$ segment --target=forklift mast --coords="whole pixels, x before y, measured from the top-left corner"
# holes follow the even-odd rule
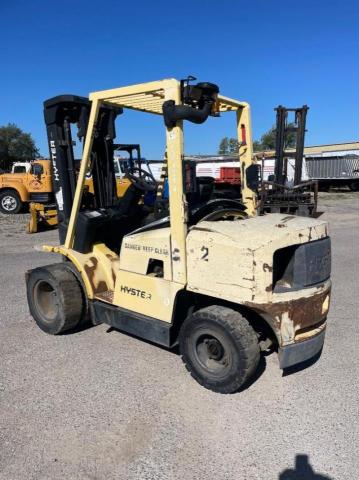
[[[44,101],[44,112],[52,170],[53,191],[55,195],[58,214],[60,244],[64,242],[75,194],[77,173],[76,173],[71,126],[77,124],[77,135],[80,140],[86,135],[91,104],[89,99],[73,95],[61,95]],[[113,157],[113,140],[115,136],[115,117],[122,112],[122,108],[103,105],[100,111],[94,134],[94,139],[91,154],[91,164],[90,168],[93,178],[96,206],[100,208],[112,206],[116,199],[116,184],[114,168]]]
[[[287,173],[287,158],[293,158],[295,162],[294,185],[300,185],[302,178],[302,172],[305,132],[307,111],[310,108],[306,105],[300,108],[287,108],[280,105],[276,109],[276,137],[275,160],[274,180],[276,184],[285,185]],[[287,146],[286,144],[289,133],[295,133],[295,149],[290,151],[286,150]],[[288,124],[288,112],[294,112],[294,124]]]
[[[305,134],[306,130],[306,118],[309,107],[306,105],[300,108],[288,108],[281,106],[276,107],[276,148],[274,154],[263,158],[263,167],[265,158],[274,159],[274,175],[269,176],[267,181],[262,179],[261,183],[259,209],[259,213],[284,213],[293,215],[310,216],[318,216],[317,207],[318,187],[317,182],[313,181],[302,182],[302,172]],[[294,159],[294,174],[293,183],[287,183],[288,165],[288,159]],[[295,144],[294,148],[288,148],[288,138],[290,134],[294,134],[295,140]],[[294,113],[294,122],[287,121],[290,113]]]

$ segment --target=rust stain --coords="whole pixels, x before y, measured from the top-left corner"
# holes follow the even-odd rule
[[[114,257],[114,256],[108,253],[106,253],[105,256],[112,262],[116,262],[118,261],[118,257]]]
[[[312,239],[312,228],[314,227],[309,227],[309,232],[308,241],[311,241]]]
[[[279,224],[274,225],[278,228],[283,228],[287,227],[287,225],[279,223]]]
[[[84,265],[84,269],[88,278],[90,284],[95,295],[96,293],[104,291],[108,289],[106,282],[102,281],[97,282],[96,284],[95,278],[95,274],[98,263],[98,261],[96,257],[89,257],[89,262],[93,264],[91,266],[88,262]]]
[[[330,292],[330,288],[323,292],[305,297],[284,302],[269,303],[261,304],[252,304],[250,301],[245,304],[260,314],[262,313],[269,315],[275,322],[277,330],[280,330],[283,317],[287,315],[293,324],[295,330],[301,329],[315,325],[324,320],[327,315],[327,312],[322,313],[322,308],[324,300]]]

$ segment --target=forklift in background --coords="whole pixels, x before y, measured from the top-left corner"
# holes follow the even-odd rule
[[[285,213],[303,216],[317,216],[318,186],[317,181],[310,181],[302,182],[303,159],[306,127],[306,119],[308,110],[308,106],[305,105],[300,108],[287,108],[279,105],[276,109],[276,142],[275,153],[269,155],[264,152],[259,156],[258,161],[262,163],[262,179],[259,194],[260,199],[259,204],[259,211],[261,214],[268,213]],[[265,162],[274,159],[274,174],[269,176],[267,181],[263,179],[265,166]],[[295,137],[295,148],[287,149],[287,139],[289,133],[294,133]],[[293,180],[288,182],[288,168],[289,162],[294,171]],[[294,122],[289,122],[289,114],[294,114]]]
[[[131,183],[129,176],[134,174],[137,168],[141,168],[142,164],[146,164],[146,169],[152,174],[150,167],[145,160],[141,159],[140,145],[136,144],[113,144],[114,153],[120,154],[125,151],[128,155],[128,158],[120,158],[117,154],[114,158],[114,168],[116,180],[116,193],[118,198],[122,197]],[[46,203],[32,202],[29,205],[30,218],[26,229],[27,233],[36,233],[41,230],[52,228],[58,226],[57,208],[55,201],[45,202]],[[88,203],[94,194],[94,186],[92,178],[91,166],[85,182],[86,197]],[[79,169],[80,161],[74,160],[75,169],[69,171],[75,176],[76,181]],[[45,169],[49,171],[48,175],[52,178],[51,161],[43,161]],[[64,141],[71,141],[71,137],[67,137]]]
[[[94,325],[104,323],[136,336],[170,348],[178,344],[181,356],[192,377],[205,387],[220,393],[235,392],[252,378],[258,367],[261,350],[277,349],[281,369],[291,366],[317,355],[323,347],[330,296],[330,241],[327,222],[316,219],[282,214],[257,215],[258,166],[253,161],[249,104],[219,94],[219,86],[207,82],[191,84],[189,80],[168,79],[91,93],[89,99],[70,95],[57,97],[45,102],[45,116],[52,162],[59,221],[59,246],[44,246],[45,251],[57,254],[65,261],[33,269],[26,273],[27,297],[31,314],[40,328],[50,334],[58,334],[75,328],[88,318]],[[245,131],[247,141],[240,143],[239,159],[241,163],[242,201],[228,207],[228,199],[208,200],[201,190],[195,192],[196,182],[184,167],[184,120],[203,125],[210,116],[217,118],[228,112],[235,112],[238,137]],[[169,195],[167,216],[149,222],[149,212],[142,200],[147,192],[155,192],[157,187],[152,175],[140,168],[130,178],[131,184],[120,200],[116,195],[113,153],[116,116],[120,122],[125,108],[162,116],[165,128]],[[66,122],[77,124],[84,141],[83,156],[77,182],[74,181],[72,143],[66,135]],[[92,164],[94,197],[90,206],[86,205],[84,190],[86,174]]]

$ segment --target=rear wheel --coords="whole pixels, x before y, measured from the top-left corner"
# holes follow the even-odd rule
[[[18,213],[21,209],[22,207],[22,203],[20,198],[17,192],[12,190],[5,190],[0,193],[0,210],[2,213],[9,214],[14,214]]]
[[[237,312],[229,308],[218,306],[210,306],[196,312],[187,318],[181,328],[179,340],[180,350],[184,363],[194,379],[204,387],[219,393],[233,393],[245,384],[254,374],[258,366],[260,355],[258,340],[255,332],[246,319]]]
[[[84,293],[80,284],[72,271],[64,264],[56,264],[38,268],[30,271],[27,278],[27,295],[30,312],[39,327],[48,334],[58,334],[76,327],[80,322],[84,315]]]

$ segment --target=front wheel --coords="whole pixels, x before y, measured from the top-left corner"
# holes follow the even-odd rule
[[[79,325],[84,316],[84,294],[82,287],[72,271],[65,263],[60,263],[37,268],[30,271],[27,275],[27,295],[30,312],[39,327],[47,333],[55,335],[74,328]]]
[[[260,351],[257,337],[255,332],[246,319],[236,311],[222,306],[212,306],[202,309],[189,316],[182,325],[179,338],[180,352],[186,367],[196,381],[206,388],[219,393],[233,393],[242,387],[253,375],[257,369],[260,357]]]
[[[9,214],[14,214],[18,213],[21,209],[22,207],[22,203],[20,198],[17,192],[10,190],[5,190],[0,193],[0,210],[2,213]]]

